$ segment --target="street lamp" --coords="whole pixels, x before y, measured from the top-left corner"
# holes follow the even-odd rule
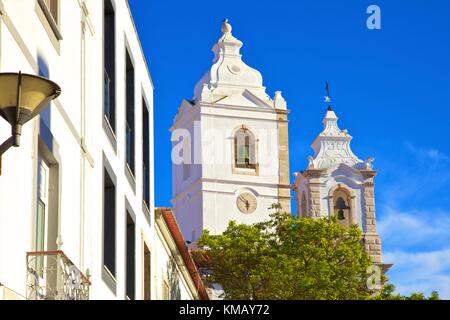
[[[0,175],[1,173],[1,155],[13,146],[18,147],[20,144],[20,140],[22,125],[27,122],[38,114],[48,105],[50,101],[58,97],[61,91],[60,87],[55,83],[45,78],[39,76],[28,74],[24,74],[20,73],[0,73],[0,114],[6,121],[10,123],[12,131],[11,137],[0,145]]]

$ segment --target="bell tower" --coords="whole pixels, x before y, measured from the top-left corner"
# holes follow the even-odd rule
[[[280,91],[276,91],[272,99],[266,92],[261,73],[247,65],[242,59],[240,52],[243,43],[233,35],[231,26],[226,19],[221,26],[222,35],[212,48],[214,58],[209,69],[195,86],[193,99],[182,101],[171,128],[173,148],[172,154],[173,208],[183,234],[187,240],[195,241],[206,228],[213,234],[221,233],[226,229],[230,220],[250,224],[268,219],[271,211],[269,207],[274,203],[280,203],[283,210],[290,212],[290,195],[288,137],[288,115],[287,104]]]
[[[360,160],[352,151],[350,147],[351,136],[346,129],[342,130],[337,125],[338,117],[329,104],[323,122],[323,131],[316,137],[311,146],[314,151],[314,156],[308,156],[308,167],[302,172],[294,173],[295,177],[294,190],[296,194],[296,201],[298,217],[321,217],[336,216],[340,224],[346,228],[356,223],[362,230],[365,246],[374,263],[381,264],[381,241],[376,229],[376,219],[374,193],[374,178],[376,174],[372,164],[374,159],[370,157],[364,161]],[[330,103],[327,83],[327,94],[324,101]]]

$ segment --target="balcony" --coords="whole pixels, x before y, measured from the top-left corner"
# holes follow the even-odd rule
[[[27,252],[27,299],[32,300],[89,300],[89,291],[90,281],[61,250],[55,251]]]

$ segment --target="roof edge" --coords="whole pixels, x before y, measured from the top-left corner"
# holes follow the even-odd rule
[[[203,300],[210,300],[203,282],[200,276],[197,268],[187,247],[183,236],[171,208],[164,207],[162,208],[156,208],[154,211],[159,212],[165,222],[174,241],[180,253],[190,275],[192,279],[200,297]]]

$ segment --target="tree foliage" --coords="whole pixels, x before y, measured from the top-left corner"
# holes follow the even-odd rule
[[[208,270],[207,283],[220,283],[225,291],[225,299],[368,299],[372,293],[367,290],[367,267],[372,264],[361,243],[361,233],[357,225],[345,230],[332,218],[314,219],[310,218],[294,219],[291,215],[277,212],[268,221],[251,225],[237,224],[231,220],[226,231],[220,235],[212,235],[206,230],[198,241],[198,246],[204,249],[193,252],[194,258],[201,270]]]
[[[432,291],[430,296],[427,298],[424,294],[419,292],[413,293],[409,296],[403,296],[399,294],[394,293],[395,291],[395,286],[392,284],[385,284],[382,290],[378,296],[376,296],[376,299],[381,300],[440,300],[440,297],[437,291]]]
[[[370,275],[368,268],[372,263],[361,241],[361,232],[357,224],[347,229],[338,224],[335,218],[314,219],[310,218],[294,219],[291,214],[281,213],[280,206],[272,205],[275,211],[270,220],[252,225],[238,224],[231,220],[226,231],[220,235],[211,235],[206,229],[198,241],[198,249],[192,252],[196,264],[203,273],[205,282],[209,284],[221,284],[225,292],[225,299],[293,299],[298,300],[335,299],[438,300],[440,295],[434,290],[428,298],[422,293],[414,293],[408,297],[395,293],[395,286],[386,282],[387,278],[383,275],[381,280],[382,289],[376,292],[368,289],[367,285]]]

